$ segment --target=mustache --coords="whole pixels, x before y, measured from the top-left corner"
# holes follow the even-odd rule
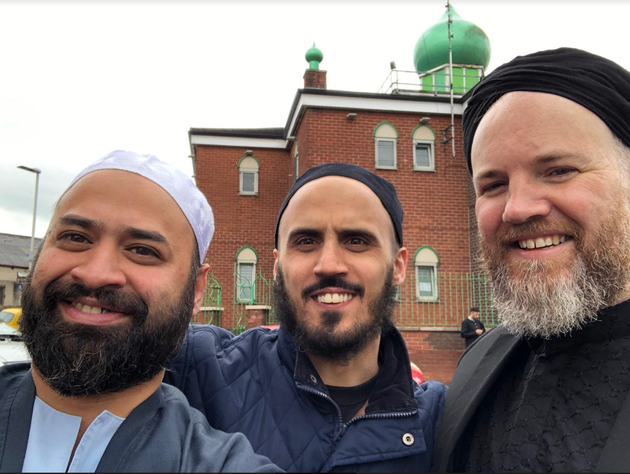
[[[497,236],[497,243],[508,245],[512,241],[524,234],[529,234],[547,232],[551,231],[563,233],[577,239],[582,235],[580,231],[576,226],[566,223],[556,225],[543,218],[537,218],[518,224],[513,224],[501,235]]]
[[[363,298],[365,290],[363,286],[359,284],[354,284],[346,281],[340,277],[332,276],[324,278],[317,282],[304,288],[301,293],[302,298],[306,300],[312,292],[331,287],[335,287],[353,292]]]
[[[44,303],[47,309],[53,310],[59,301],[84,297],[92,298],[98,301],[99,305],[110,308],[123,313],[131,315],[133,321],[135,325],[142,325],[146,321],[149,309],[147,305],[141,297],[133,293],[119,289],[102,288],[94,289],[90,289],[83,285],[75,282],[67,282],[56,280],[46,286],[44,290]]]

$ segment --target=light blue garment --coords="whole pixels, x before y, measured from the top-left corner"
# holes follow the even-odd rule
[[[69,415],[58,411],[46,404],[37,396],[34,403],[28,442],[23,467],[23,472],[67,472],[91,472],[95,472],[107,446],[124,419],[114,415],[105,409],[89,426],[78,445],[69,467],[70,458],[79,432],[81,417]]]

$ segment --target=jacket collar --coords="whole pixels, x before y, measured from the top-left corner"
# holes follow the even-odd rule
[[[380,367],[378,379],[369,397],[369,403],[366,409],[366,415],[381,413],[408,411],[413,411],[417,409],[417,402],[414,397],[414,389],[409,358],[406,346],[403,337],[394,325],[391,324],[383,330],[379,351],[379,361]],[[305,353],[297,350],[289,333],[281,325],[278,336],[279,354],[282,362],[288,369],[293,371],[295,384],[307,386],[324,393],[328,394],[326,387],[310,360]]]

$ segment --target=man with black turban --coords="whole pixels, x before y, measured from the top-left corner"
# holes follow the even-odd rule
[[[495,305],[503,324],[478,339],[462,356],[450,387],[435,454],[435,471],[478,472],[557,472],[628,471],[630,455],[630,283],[630,73],[610,60],[576,49],[563,48],[519,57],[495,70],[472,91],[463,119],[465,152],[475,188],[482,260],[492,283]]]
[[[164,380],[182,389],[193,406],[203,411],[214,428],[245,433],[257,453],[267,455],[276,465],[289,472],[428,472],[432,461],[433,445],[447,387],[434,381],[419,385],[412,381],[409,357],[402,337],[391,321],[396,287],[404,282],[407,258],[402,229],[403,211],[393,184],[356,164],[329,163],[310,168],[295,182],[281,206],[275,231],[274,302],[280,329],[254,328],[236,337],[223,329],[210,326],[191,326],[184,347]]]

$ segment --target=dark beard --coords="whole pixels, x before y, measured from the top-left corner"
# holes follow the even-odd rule
[[[331,362],[338,363],[347,363],[390,326],[395,302],[396,287],[392,286],[393,276],[393,269],[390,269],[387,276],[380,294],[368,306],[369,313],[372,317],[370,321],[366,323],[356,322],[351,330],[344,334],[338,335],[333,332],[343,317],[339,311],[327,311],[322,314],[322,324],[315,330],[309,330],[305,325],[298,322],[295,315],[296,312],[287,292],[282,271],[278,270],[277,278],[273,288],[273,298],[276,317],[280,323],[289,333],[298,349]],[[307,294],[320,288],[333,287],[352,290],[358,293],[357,297],[363,297],[363,288],[352,285],[337,277],[329,277],[308,288]],[[304,290],[301,297],[306,299]]]
[[[168,361],[181,347],[194,305],[194,283],[197,272],[191,272],[189,279],[178,301],[171,306],[157,305],[150,315],[147,306],[139,296],[122,290],[100,289],[92,291],[82,285],[55,280],[44,288],[42,297],[37,295],[38,288],[27,282],[22,295],[23,312],[20,325],[33,365],[52,389],[64,396],[74,397],[119,392],[152,379],[168,365]],[[106,306],[112,306],[131,315],[128,322],[109,326],[93,326],[75,323],[64,320],[57,306],[59,301],[79,296],[93,297]]]

